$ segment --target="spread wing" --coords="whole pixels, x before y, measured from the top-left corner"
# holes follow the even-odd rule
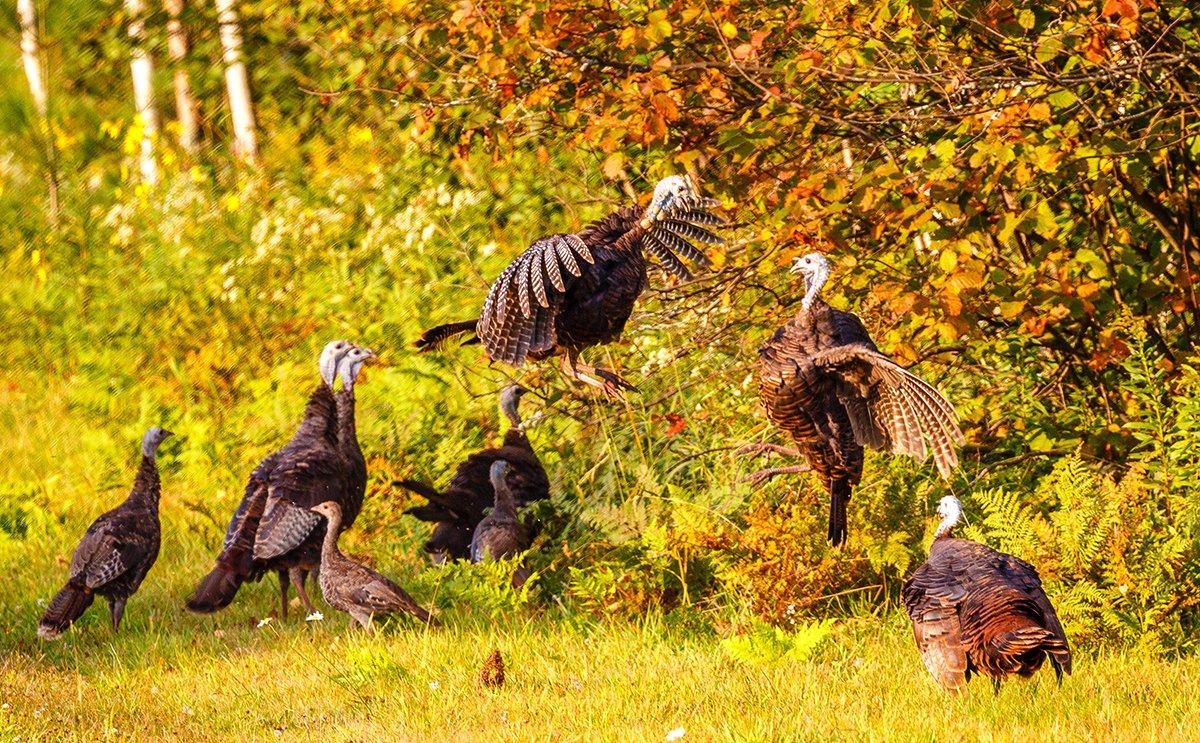
[[[591,251],[577,234],[556,234],[537,240],[510,264],[492,285],[475,330],[492,359],[519,366],[524,362],[529,353],[550,350],[556,344],[555,319],[564,296],[571,285],[583,272],[582,264],[595,262]]]
[[[937,390],[890,359],[867,345],[856,343],[819,351],[811,356],[811,364],[837,378],[837,395],[849,414],[856,441],[861,444],[913,457],[920,461],[926,460],[931,452],[940,475],[947,477],[958,464],[956,447],[965,442],[957,423],[957,415],[951,405]]]

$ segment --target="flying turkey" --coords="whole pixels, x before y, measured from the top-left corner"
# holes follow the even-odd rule
[[[531,541],[527,531],[518,519],[515,499],[505,479],[509,466],[505,460],[497,460],[490,467],[490,479],[495,493],[493,509],[476,527],[470,546],[471,562],[477,563],[514,557],[528,549]],[[529,573],[524,567],[519,567],[513,575],[513,585],[519,588],[527,580]]]
[[[279,562],[271,564],[255,557],[255,543],[270,499],[272,474],[279,468],[283,471],[300,461],[315,447],[321,449],[324,469],[335,466],[339,481],[345,485],[345,458],[329,457],[329,448],[337,448],[337,429],[336,402],[333,389],[340,361],[356,347],[344,339],[329,342],[323,349],[318,362],[320,381],[310,396],[300,424],[292,439],[283,447],[265,458],[251,474],[242,500],[228,525],[221,552],[212,571],[201,581],[187,605],[188,610],[198,613],[211,613],[229,606],[243,582],[257,580],[270,570],[278,573],[281,598],[281,616],[286,619],[289,584],[294,584],[306,604],[310,605],[303,587],[307,574],[302,567]],[[309,513],[308,517],[297,519],[301,524],[320,521]],[[319,555],[313,554],[314,564]],[[327,477],[334,473],[322,472]]]
[[[687,179],[675,175],[658,182],[648,209],[627,206],[587,226],[579,234],[556,234],[537,240],[505,269],[491,287],[479,318],[438,326],[425,332],[415,345],[423,351],[438,348],[450,338],[470,332],[467,343],[481,342],[490,358],[519,368],[528,359],[539,360],[562,354],[564,372],[580,381],[598,387],[610,396],[620,396],[622,389],[635,389],[612,372],[578,362],[582,350],[619,339],[637,298],[648,285],[646,252],[654,256],[668,273],[686,281],[692,275],[679,256],[706,267],[709,259],[690,242],[719,243],[724,240],[705,227],[724,225],[724,221],[710,211],[718,202],[698,196]]]
[[[1013,673],[1027,678],[1037,671],[1048,657],[1060,684],[1064,673],[1071,674],[1072,660],[1066,636],[1034,568],[1024,561],[972,541],[954,538],[950,535],[961,517],[962,507],[957,498],[948,495],[940,501],[937,513],[941,518],[927,561],[915,571],[902,590],[903,602],[911,618],[917,646],[931,675],[946,691],[962,691],[974,673],[990,677],[997,692],[1001,680]]]
[[[880,352],[872,341],[859,317],[831,308],[818,295],[829,274],[828,260],[817,252],[798,258],[792,271],[803,276],[807,285],[799,313],[776,332],[760,351],[759,388],[769,419],[793,437],[798,452],[821,479],[830,496],[828,540],[835,546],[846,541],[848,501],[862,474],[865,446],[911,456],[923,462],[931,452],[938,471],[946,478],[958,464],[956,446],[964,442],[953,407],[939,392]],[[776,471],[795,471],[799,468],[785,468]]]
[[[336,501],[327,501],[314,506],[310,511],[315,515],[324,517],[326,522],[321,551],[319,582],[325,601],[338,610],[348,613],[364,630],[372,631],[372,621],[375,614],[406,613],[427,624],[437,624],[430,614],[416,603],[408,593],[382,574],[350,559],[339,550],[337,543],[341,530],[342,518],[341,507]]]
[[[520,397],[527,391],[516,385],[509,385],[500,394],[500,409],[510,424],[501,446],[476,452],[460,464],[445,491],[440,492],[427,484],[411,480],[399,481],[400,485],[427,499],[428,504],[408,509],[405,513],[435,524],[434,530],[424,548],[438,564],[448,559],[468,559],[474,530],[496,498],[489,473],[493,462],[503,460],[509,463],[507,482],[519,507],[549,497],[549,479],[524,430],[518,409]]]
[[[145,433],[141,443],[141,461],[131,492],[123,503],[97,518],[91,525],[74,551],[70,565],[68,582],[52,600],[39,623],[37,636],[48,641],[57,638],[90,606],[96,594],[107,598],[112,632],[118,631],[127,601],[138,589],[158,556],[161,534],[159,511],[161,485],[156,463],[156,452],[162,441],[172,433],[159,427],[152,427]]]

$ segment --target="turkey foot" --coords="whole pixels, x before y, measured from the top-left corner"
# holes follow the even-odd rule
[[[778,475],[791,474],[797,474],[810,471],[811,467],[806,464],[798,465],[766,469],[755,472],[743,478],[742,482],[748,482],[756,486],[760,485]]]
[[[609,399],[625,400],[624,390],[638,392],[637,388],[613,372],[591,365],[580,363],[576,360],[568,358],[562,363],[563,372],[583,383],[599,388]]]
[[[803,453],[797,448],[789,447],[768,443],[752,443],[741,446],[734,453],[738,455],[749,455],[760,456],[771,453],[797,457],[803,456]]]

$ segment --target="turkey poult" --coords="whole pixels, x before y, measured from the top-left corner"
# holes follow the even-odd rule
[[[321,551],[319,582],[324,599],[333,607],[348,614],[368,632],[373,631],[372,621],[375,614],[406,613],[427,624],[436,624],[435,620],[400,587],[383,575],[348,558],[336,547],[341,528],[342,515],[340,505],[334,501],[328,501],[311,508],[312,514],[325,517],[326,525]]]
[[[500,394],[500,408],[510,425],[500,447],[490,448],[474,453],[458,467],[445,491],[439,492],[427,484],[411,480],[399,481],[401,486],[427,499],[428,504],[407,509],[405,513],[424,521],[435,523],[433,533],[423,548],[437,564],[448,560],[469,558],[471,541],[476,527],[494,501],[494,490],[491,483],[490,468],[494,462],[504,459],[509,465],[506,481],[519,507],[549,497],[549,479],[524,430],[518,410],[519,400],[526,390],[516,385],[509,385]]]
[[[490,466],[490,477],[495,495],[493,509],[476,527],[470,546],[471,562],[478,563],[518,556],[530,547],[530,538],[527,531],[518,518],[514,496],[507,484],[506,477],[509,466],[505,460],[498,460]],[[519,567],[513,575],[513,586],[520,588],[528,578],[529,574],[524,567]]]
[[[242,500],[228,526],[222,550],[212,571],[202,580],[186,607],[196,613],[212,613],[229,605],[243,581],[256,580],[269,571],[279,575],[282,619],[287,617],[289,583],[293,585],[310,614],[313,609],[304,587],[309,571],[319,563],[320,533],[313,534],[322,520],[306,508],[333,497],[350,497],[352,465],[339,442],[338,405],[333,389],[341,364],[354,352],[354,359],[371,353],[342,339],[326,344],[319,358],[320,382],[310,396],[300,425],[290,442],[263,460],[251,475]]]
[[[602,389],[609,396],[619,396],[622,389],[635,389],[614,373],[578,362],[581,350],[619,339],[636,300],[648,284],[646,252],[654,256],[666,271],[685,281],[692,275],[679,256],[706,267],[709,259],[690,242],[720,243],[724,240],[704,227],[726,224],[710,211],[718,202],[698,196],[686,177],[670,176],[657,183],[649,208],[625,207],[587,226],[579,234],[558,234],[538,239],[503,271],[490,290],[479,318],[438,326],[425,332],[416,344],[423,351],[437,348],[457,334],[473,334],[464,344],[481,341],[490,359],[521,367],[527,359],[539,360],[562,354],[564,371],[575,379]]]
[[[156,452],[162,441],[172,433],[159,427],[152,427],[145,433],[141,443],[141,461],[131,492],[122,504],[102,515],[93,522],[74,551],[70,565],[68,582],[52,600],[39,623],[37,636],[48,641],[57,638],[90,606],[96,595],[104,596],[108,602],[112,632],[118,630],[127,601],[137,590],[157,558],[161,535],[159,512],[161,485],[156,463]]]
[[[927,561],[915,571],[902,590],[903,602],[913,622],[914,636],[928,671],[946,691],[962,691],[973,674],[988,675],[997,691],[1001,680],[1011,674],[1029,677],[1049,658],[1060,684],[1064,673],[1071,674],[1072,660],[1066,636],[1034,568],[1024,561],[975,542],[950,537],[963,512],[959,500],[951,495],[941,499],[937,511],[941,519]]]
[[[931,453],[938,470],[946,478],[958,463],[956,447],[964,441],[953,406],[935,389],[878,351],[858,316],[831,308],[818,295],[829,274],[829,263],[823,255],[815,252],[798,258],[792,270],[802,275],[807,285],[800,312],[773,335],[760,351],[759,389],[769,419],[793,437],[798,452],[821,479],[830,496],[828,540],[834,545],[841,545],[847,536],[846,512],[851,493],[861,478],[865,446],[911,456],[923,462]],[[801,468],[784,468],[770,472],[796,471]]]

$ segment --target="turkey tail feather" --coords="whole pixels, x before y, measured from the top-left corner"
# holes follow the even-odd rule
[[[94,594],[84,586],[79,586],[68,582],[51,601],[39,623],[38,636],[45,640],[53,640],[65,632],[75,620],[79,618],[94,600]]]
[[[192,597],[186,604],[186,608],[193,613],[204,614],[213,613],[226,607],[231,603],[241,585],[246,576],[218,562],[214,568],[198,585]]]
[[[472,333],[476,332],[477,320],[459,322],[444,324],[425,331],[415,344],[421,353],[439,349],[451,338],[468,332]],[[468,339],[463,346],[475,341],[475,339]]]

